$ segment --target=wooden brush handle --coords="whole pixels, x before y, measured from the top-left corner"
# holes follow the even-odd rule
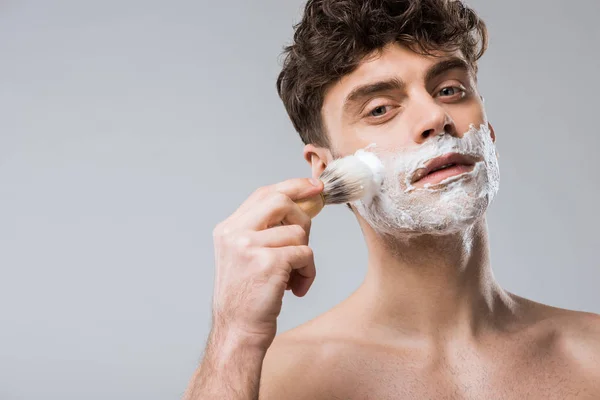
[[[308,198],[295,201],[306,214],[308,214],[311,219],[315,217],[323,208],[325,205],[323,194],[319,194]]]

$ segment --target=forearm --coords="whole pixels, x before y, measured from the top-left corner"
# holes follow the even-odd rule
[[[265,351],[260,347],[236,335],[222,335],[211,333],[202,363],[192,377],[183,400],[220,400],[224,399],[239,400],[257,400],[258,396],[260,377]]]

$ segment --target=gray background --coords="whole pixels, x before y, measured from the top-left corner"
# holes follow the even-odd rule
[[[176,399],[181,396],[200,356],[209,327],[213,269],[211,229],[258,186],[310,173],[301,156],[302,146],[275,92],[281,47],[289,41],[303,1],[72,1],[3,1],[0,10],[0,399]],[[498,136],[502,178],[500,195],[488,214],[495,276],[508,291],[559,307],[600,312],[598,214],[599,184],[596,155],[599,147],[600,49],[600,3],[596,0],[563,1],[474,0],[470,2],[490,25],[491,47],[481,63],[480,86]],[[365,271],[366,252],[356,222],[344,207],[331,207],[314,220],[312,240],[319,277],[305,299],[286,297],[280,325],[282,332],[313,317],[345,298],[360,282]]]

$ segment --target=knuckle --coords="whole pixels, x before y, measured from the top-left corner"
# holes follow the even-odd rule
[[[276,207],[280,208],[284,208],[288,206],[291,201],[291,199],[289,199],[289,197],[282,193],[278,192],[274,192],[271,196],[272,201],[275,206]]]
[[[260,198],[265,196],[269,191],[268,187],[265,186],[257,188],[252,194],[252,197],[255,197]]]
[[[294,236],[296,236],[304,240],[308,237],[307,233],[304,227],[300,225],[291,225],[290,228],[291,229],[293,230]]]
[[[224,225],[221,221],[221,223],[218,223],[214,228],[212,233],[214,239],[220,239],[224,234]]]
[[[303,251],[306,257],[309,258],[314,258],[314,253],[311,247],[307,246],[303,246]]]
[[[273,275],[280,277],[282,282],[288,282],[291,276],[291,270],[286,269],[282,268],[278,268],[273,271]]]
[[[246,235],[238,235],[233,241],[235,247],[240,250],[245,250],[251,247],[252,241],[250,237]]]
[[[264,271],[272,269],[277,263],[277,259],[274,253],[263,249],[263,251],[258,252],[255,256],[255,261],[258,265],[259,269]]]
[[[215,235],[219,238],[226,238],[230,236],[234,230],[234,226],[227,220],[225,220],[217,225],[214,230],[213,232],[213,236],[216,236]]]

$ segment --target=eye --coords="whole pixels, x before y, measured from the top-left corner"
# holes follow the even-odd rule
[[[369,112],[368,115],[374,117],[379,117],[383,115],[387,112],[387,107],[389,107],[390,106],[382,105],[377,107],[376,107]]]
[[[445,87],[441,89],[438,93],[440,95],[444,97],[453,96],[457,94],[464,93],[465,91],[464,89],[458,86],[448,86],[450,87]]]

